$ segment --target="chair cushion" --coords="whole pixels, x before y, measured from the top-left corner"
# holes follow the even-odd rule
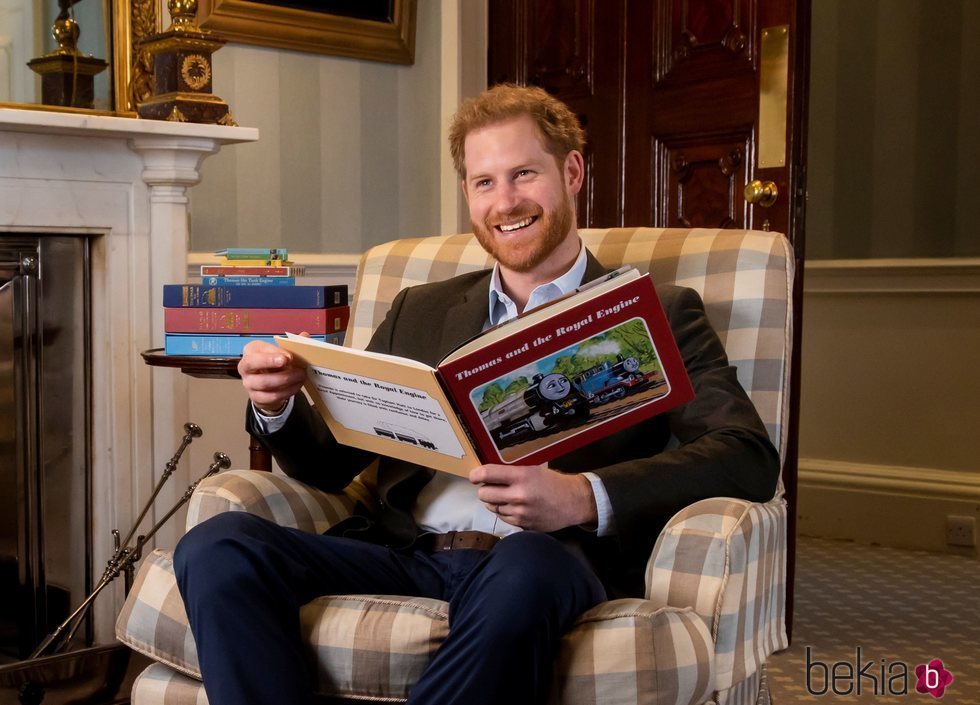
[[[650,601],[636,599],[605,602],[581,616],[562,641],[552,702],[563,705],[691,705],[705,701],[714,687],[714,650],[708,627],[692,608],[655,607]],[[402,701],[448,632],[448,604],[439,600],[377,595],[319,597],[301,608],[301,620],[305,641],[315,653],[320,693],[369,700]],[[116,636],[122,642],[192,678],[181,676],[159,664],[146,670],[134,690],[134,704],[205,703],[196,650],[176,584],[170,552],[156,550],[148,556],[141,567],[126,605],[116,624]]]

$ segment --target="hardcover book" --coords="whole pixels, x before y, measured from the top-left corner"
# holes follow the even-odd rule
[[[164,332],[170,333],[270,334],[297,333],[306,332],[312,335],[325,335],[345,330],[349,320],[350,306],[339,306],[322,309],[254,309],[230,308],[164,308]]]
[[[216,255],[231,260],[253,259],[274,260],[288,260],[288,248],[260,248],[238,247],[231,247],[218,250],[213,253]]]
[[[181,334],[167,333],[164,337],[164,354],[169,355],[223,357],[240,357],[246,344],[254,340],[262,340],[270,343],[274,342],[274,336],[219,334],[211,335]],[[312,340],[326,341],[326,336],[315,336]],[[342,341],[342,334],[337,340]]]
[[[277,337],[276,342],[307,366],[306,390],[338,442],[463,476],[484,463],[540,464],[693,399],[693,390],[651,279],[632,269],[613,273],[567,296],[484,333],[447,355],[436,368],[409,359],[337,347],[298,336]]]
[[[348,303],[348,291],[346,285],[325,286],[285,286],[281,287],[253,286],[214,286],[190,284],[165,284],[163,288],[163,306],[168,307],[282,308],[323,308],[344,305]]]
[[[294,286],[296,283],[296,278],[292,276],[204,276],[201,283],[207,286]]]
[[[301,276],[305,274],[305,265],[285,265],[235,266],[224,264],[201,264],[200,272],[202,276],[252,276],[275,277],[290,277]]]

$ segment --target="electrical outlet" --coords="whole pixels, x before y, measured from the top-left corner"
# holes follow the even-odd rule
[[[946,527],[946,544],[953,546],[961,546],[972,547],[976,546],[976,518],[971,516],[953,515],[948,515]]]

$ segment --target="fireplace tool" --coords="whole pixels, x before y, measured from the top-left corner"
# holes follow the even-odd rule
[[[134,546],[130,546],[130,542],[164,485],[173,473],[184,451],[194,438],[202,437],[202,430],[196,423],[184,423],[184,435],[176,452],[168,462],[150,497],[124,539],[120,539],[119,529],[112,529],[114,551],[98,584],[73,613],[39,644],[29,658],[33,659],[41,657],[48,651],[58,653],[69,645],[96,597],[116,578],[123,572],[127,577],[126,583],[127,591],[131,584],[134,565],[141,558],[143,547],[155,534],[189,499],[200,482],[221,470],[229,468],[231,464],[229,456],[221,452],[216,452],[204,475],[192,483],[169,511],[144,534],[137,536]]]

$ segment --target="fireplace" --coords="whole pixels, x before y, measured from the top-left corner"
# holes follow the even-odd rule
[[[111,529],[127,531],[175,448],[188,414],[186,378],[144,366],[139,351],[162,345],[162,284],[185,281],[188,227],[187,190],[199,181],[201,162],[226,144],[256,140],[255,129],[0,108],[0,255],[7,284],[0,302],[11,319],[36,314],[17,310],[15,304],[37,293],[34,312],[42,317],[31,333],[0,340],[0,422],[0,445],[18,457],[37,452],[43,467],[34,479],[29,479],[20,460],[16,479],[0,479],[3,502],[13,481],[19,483],[13,509],[0,506],[0,522],[17,523],[18,549],[28,563],[24,579],[17,583],[31,615],[21,615],[16,638],[2,634],[5,652],[23,654],[25,646],[80,602],[112,554]],[[59,388],[54,401],[35,402],[49,413],[34,425],[38,440],[12,440],[5,404],[28,406],[26,420],[9,423],[19,431],[38,418],[24,394],[11,395],[14,374],[29,373],[17,384]],[[82,635],[96,645],[113,642],[113,622],[124,597],[120,580],[96,600],[90,625]],[[156,502],[161,516],[200,472],[183,462]],[[71,535],[66,543],[57,543],[53,529],[33,523],[54,502]],[[46,479],[48,454],[63,456],[72,478]],[[182,530],[182,517],[177,517],[156,537],[162,545],[173,545]],[[72,381],[33,382],[32,373],[60,374],[71,367]],[[61,337],[65,350],[59,365],[45,344],[53,337]],[[15,277],[7,275],[33,256],[37,273],[27,266]],[[69,314],[69,325],[43,318],[56,313]],[[14,551],[4,533],[0,555]],[[0,624],[0,631],[10,630],[10,621]]]
[[[0,606],[0,662],[24,659],[88,592],[91,584],[91,476],[90,459],[89,317],[88,242],[86,238],[0,234],[0,420],[0,549],[0,594],[7,596]],[[78,641],[85,643],[92,635],[84,628]]]

